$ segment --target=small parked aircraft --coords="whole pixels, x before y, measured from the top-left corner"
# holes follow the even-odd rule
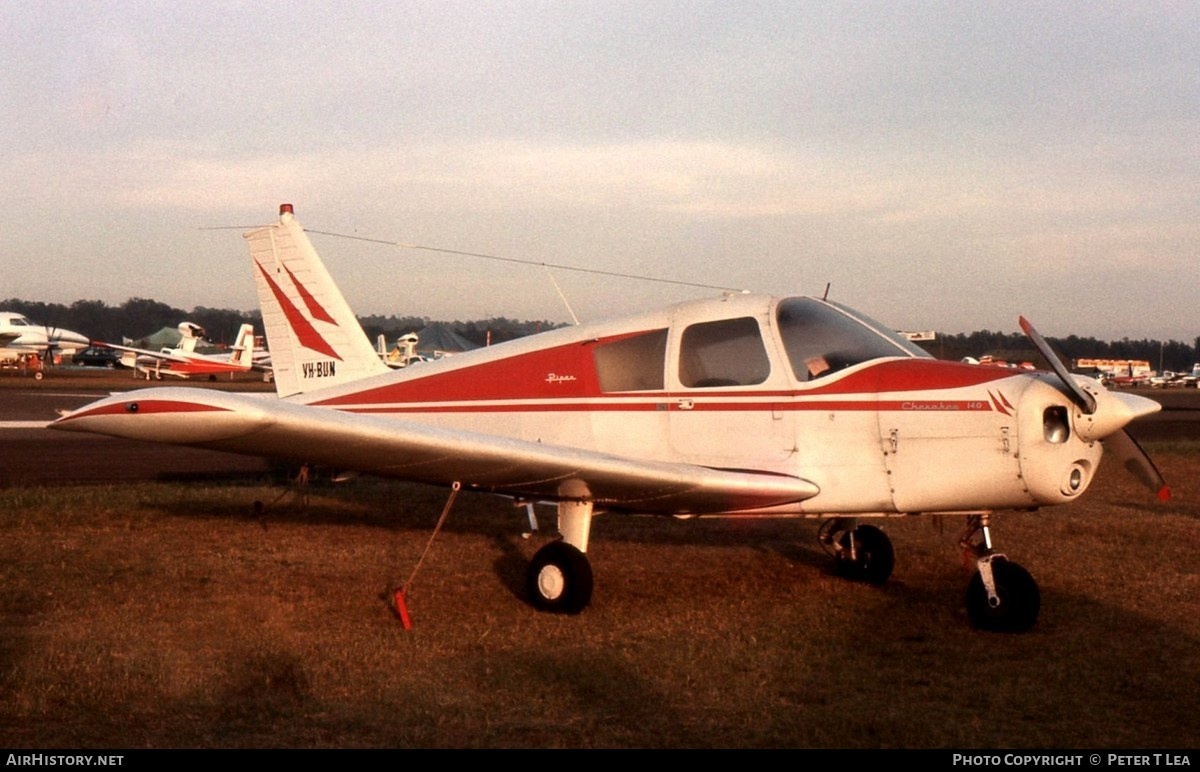
[[[52,361],[55,353],[71,353],[87,348],[91,345],[90,339],[76,332],[60,328],[38,324],[31,321],[22,314],[11,312],[0,312],[0,361],[9,361],[29,357],[36,357],[41,363]]]
[[[57,419],[52,428],[260,455],[510,497],[522,503],[553,502],[560,536],[536,551],[527,572],[527,592],[535,608],[578,614],[593,597],[593,571],[586,554],[593,517],[603,512],[699,517],[803,517],[820,521],[817,537],[846,577],[881,584],[894,572],[894,548],[883,530],[860,519],[925,515],[964,518],[963,544],[976,561],[965,599],[971,622],[984,630],[1021,631],[1036,623],[1041,593],[1030,573],[994,548],[991,519],[998,510],[1029,510],[1076,501],[1092,481],[1106,445],[1166,496],[1161,476],[1123,427],[1160,408],[1154,400],[1102,388],[1094,379],[1074,378],[1028,321],[1020,324],[1055,372],[1032,372],[935,360],[897,333],[846,306],[821,298],[728,294],[608,321],[563,328],[394,371],[381,361],[288,205],[282,206],[278,222],[246,234],[275,369],[278,400],[218,391],[158,387],[110,396]]]
[[[205,329],[191,322],[183,322],[177,326],[182,336],[179,344],[174,347],[164,347],[158,352],[118,344],[97,342],[98,345],[136,355],[134,366],[138,374],[159,380],[165,375],[182,378],[205,375],[211,381],[216,379],[217,375],[246,372],[264,367],[255,360],[253,325],[243,324],[228,354],[205,354],[196,352],[197,343],[205,340]]]
[[[387,350],[385,336],[380,334],[377,339],[377,353],[381,360],[389,367],[395,369],[403,368],[415,363],[428,361],[428,358],[415,352],[419,339],[417,333],[407,333],[397,339],[396,345],[389,351]]]

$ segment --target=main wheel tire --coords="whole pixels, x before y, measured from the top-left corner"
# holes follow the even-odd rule
[[[843,576],[850,579],[882,586],[890,577],[894,568],[894,549],[888,536],[879,528],[869,525],[862,525],[843,535],[840,542],[844,557],[838,557],[838,572]],[[853,560],[849,557],[851,537],[855,540]]]
[[[1037,620],[1040,610],[1040,591],[1036,582],[1026,569],[1015,563],[997,559],[991,565],[998,603],[993,607],[989,603],[981,574],[976,570],[967,588],[966,599],[967,612],[973,626],[978,629],[993,632],[1023,632],[1029,630]]]
[[[541,548],[534,556],[529,565],[527,575],[527,591],[534,606],[540,610],[554,613],[577,614],[590,604],[593,587],[593,573],[587,557],[577,548],[563,541],[555,541]]]

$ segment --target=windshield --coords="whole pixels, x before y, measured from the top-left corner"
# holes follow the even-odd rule
[[[808,381],[875,358],[903,356],[929,358],[927,353],[892,330],[845,306],[812,298],[799,297],[782,300],[777,308],[777,322],[790,364],[797,380]]]

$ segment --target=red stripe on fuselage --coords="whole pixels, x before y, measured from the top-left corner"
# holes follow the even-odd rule
[[[355,405],[436,402],[471,402],[481,400],[511,400],[602,397],[592,355],[592,345],[597,341],[582,341],[565,345],[521,354],[443,373],[437,373],[314,403],[331,407]]]
[[[469,409],[463,403],[570,400],[581,409],[603,409],[574,401],[585,399],[628,402],[689,397],[706,400],[717,397],[769,399],[775,397],[790,400],[797,398],[947,390],[973,386],[1012,377],[1013,373],[996,368],[915,358],[882,362],[828,383],[820,382],[793,390],[756,391],[719,389],[700,389],[677,393],[657,392],[604,393],[600,389],[592,354],[592,345],[602,341],[582,341],[500,359],[442,373],[436,373],[319,401],[314,404],[363,412],[377,408],[383,412],[413,412],[423,403],[453,403],[457,406],[432,408],[438,412]],[[501,410],[494,403],[478,410]],[[513,405],[512,410],[528,409],[526,405]]]
[[[193,360],[186,362],[171,362],[165,361],[158,363],[152,361],[140,364],[143,369],[191,375],[202,374],[216,374],[242,372],[246,371],[250,368],[223,362],[217,362],[201,360]]]
[[[926,359],[912,358],[889,361],[852,373],[841,379],[806,390],[806,394],[814,395],[837,394],[886,393],[913,391],[928,391],[968,387],[1012,377],[1013,372],[998,368]]]
[[[991,402],[984,400],[837,400],[762,401],[762,395],[755,394],[744,401],[694,402],[686,408],[681,406],[677,397],[664,397],[662,402],[580,402],[572,401],[550,402],[432,404],[372,406],[351,405],[340,408],[346,412],[368,414],[390,414],[397,415],[430,414],[576,412],[727,412],[780,411],[803,412],[827,411],[924,412],[993,412]]]

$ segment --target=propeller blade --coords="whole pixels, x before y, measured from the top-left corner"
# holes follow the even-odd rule
[[[1066,366],[1053,351],[1047,342],[1023,315],[1019,320],[1019,324],[1029,339],[1047,361],[1066,387],[1069,395],[1085,414],[1092,415],[1096,410],[1096,401],[1094,397],[1081,387],[1071,374]]]
[[[1122,430],[1109,435],[1102,442],[1106,450],[1113,452],[1127,470],[1154,492],[1159,500],[1165,502],[1171,498],[1170,488],[1153,462],[1128,431]]]

